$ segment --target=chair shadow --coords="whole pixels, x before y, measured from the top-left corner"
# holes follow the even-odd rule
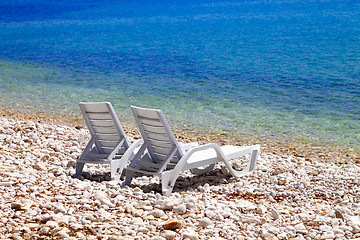
[[[226,184],[234,182],[236,178],[232,177],[231,173],[223,172],[221,168],[216,168],[211,171],[201,175],[194,175],[189,172],[186,174],[181,174],[177,179],[174,187],[173,192],[184,192],[193,190],[205,185],[206,183],[210,186],[218,186],[222,184]],[[157,183],[138,183],[144,175],[136,173],[135,174],[131,185],[129,186],[133,188],[137,187],[141,189],[144,193],[148,193],[152,191],[156,193],[162,193],[161,185],[161,181],[159,177]],[[87,172],[82,172],[80,180],[86,179],[93,182],[98,182],[111,181],[111,172],[100,173],[96,173],[92,174]],[[122,182],[125,178],[125,173],[123,172],[119,182],[122,186],[121,180]],[[149,176],[149,178],[153,178],[153,176]]]
[[[81,177],[78,179],[83,180],[85,180],[86,179],[90,181],[96,182],[111,181],[111,172],[101,173],[102,174],[97,173],[93,174],[86,172],[82,172]]]
[[[222,184],[226,184],[235,181],[235,178],[231,174],[227,174],[221,173],[221,169],[216,169],[201,175],[195,175],[189,174],[185,176],[179,176],[176,181],[174,188],[172,192],[180,192],[193,191],[199,187],[203,186],[207,183],[210,186],[218,186]],[[161,185],[161,181],[158,177],[158,183],[154,183],[144,184],[140,185],[135,183],[129,186],[134,188],[137,187],[141,189],[145,193],[153,191],[156,193],[162,193]],[[143,175],[134,175],[133,182],[139,177],[140,179]]]

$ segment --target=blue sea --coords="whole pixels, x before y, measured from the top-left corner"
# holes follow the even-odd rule
[[[110,101],[114,106],[121,120],[133,122],[129,106],[134,105],[162,109],[173,127],[188,130],[202,129],[217,134],[232,134],[242,137],[277,139],[318,143],[329,146],[340,146],[346,149],[359,150],[360,134],[360,2],[340,0],[325,1],[283,0],[252,1],[228,0],[172,0],[127,0],[121,1],[99,0],[58,1],[38,0],[1,0],[0,8],[0,108],[28,112],[56,114],[65,116],[79,113],[78,101]]]

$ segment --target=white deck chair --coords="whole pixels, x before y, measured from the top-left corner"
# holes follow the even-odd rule
[[[111,178],[119,180],[127,159],[131,160],[133,151],[137,145],[141,144],[143,140],[138,140],[131,146],[116,114],[110,102],[96,102],[90,103],[80,102],[79,105],[84,119],[91,135],[91,138],[79,159],[77,160],[75,177],[80,177],[85,163],[110,164],[111,168]]]
[[[259,155],[260,149],[259,145],[241,147],[237,146],[225,146],[221,147],[214,143],[193,147],[186,152],[176,139],[173,134],[168,123],[160,110],[140,108],[132,106],[131,108],[144,142],[139,150],[126,169],[126,178],[124,184],[129,185],[133,177],[136,172],[148,175],[161,176],[162,192],[165,196],[170,194],[181,171],[189,170],[194,174],[200,174],[212,170],[216,162],[224,162],[232,175],[236,177],[240,177],[250,174],[254,169]],[[245,169],[241,171],[234,170],[228,160],[250,154],[250,159]]]

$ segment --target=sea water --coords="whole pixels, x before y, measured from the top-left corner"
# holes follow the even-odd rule
[[[102,0],[56,1],[34,0],[1,0],[0,8],[0,107],[20,111],[43,112],[62,114],[79,113],[78,101],[111,101],[121,119],[131,121],[130,105],[161,109],[173,126],[185,129],[204,129],[216,133],[229,133],[242,136],[294,139],[325,144],[334,144],[345,148],[360,149],[360,5],[358,1],[335,1],[269,0],[265,1],[215,0],[204,1],[198,0],[136,0],[118,1]]]

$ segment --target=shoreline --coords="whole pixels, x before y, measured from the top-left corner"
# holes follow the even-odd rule
[[[296,141],[292,139],[268,138],[264,136],[237,136],[234,134],[215,133],[200,129],[185,130],[175,128],[171,126],[172,130],[179,141],[188,142],[192,142],[196,141],[200,144],[204,144],[212,142],[222,145],[251,145],[260,144],[263,152],[268,152],[279,155],[301,157],[309,161],[317,160],[318,161],[330,161],[339,164],[348,164],[353,163],[360,164],[360,151],[346,149],[338,146],[335,146],[316,144],[312,142],[304,142]],[[78,129],[82,128],[87,129],[87,128],[80,112],[77,116],[75,114],[66,116],[60,115],[50,115],[46,113],[37,113],[19,112],[0,108],[0,116],[9,117],[21,120],[26,120],[39,121],[47,123],[51,122],[62,125],[71,126]],[[136,138],[140,137],[135,123],[131,123],[129,119],[125,120],[121,119],[122,124],[125,132]]]

